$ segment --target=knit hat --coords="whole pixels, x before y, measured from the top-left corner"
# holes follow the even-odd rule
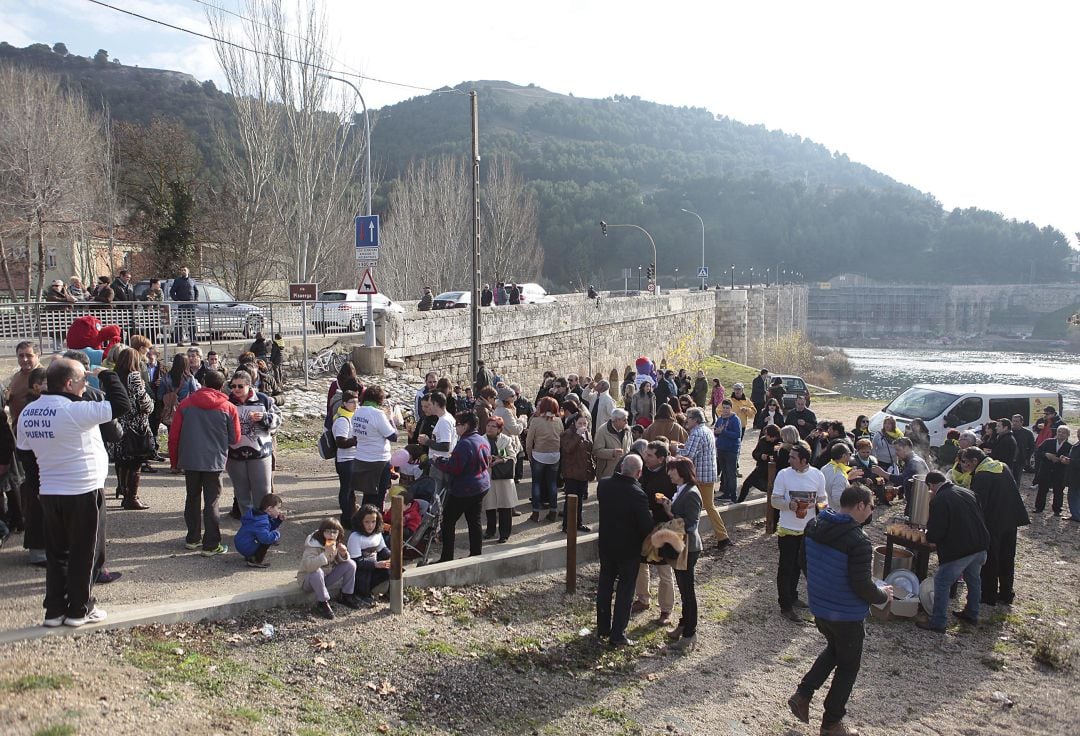
[[[497,397],[500,402],[505,402],[514,400],[516,394],[513,390],[506,387],[498,388]]]

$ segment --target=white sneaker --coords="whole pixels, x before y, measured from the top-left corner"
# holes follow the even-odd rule
[[[107,618],[107,613],[102,609],[94,606],[84,617],[74,618],[68,617],[63,621],[64,625],[71,627],[80,627],[88,623],[97,623],[103,621]]]
[[[66,618],[63,614],[59,616],[50,618],[46,618],[43,623],[44,627],[53,628],[59,627],[64,624]]]

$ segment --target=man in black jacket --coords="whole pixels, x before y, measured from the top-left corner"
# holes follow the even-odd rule
[[[758,376],[754,378],[752,382],[751,401],[759,413],[763,412],[766,402],[769,377],[769,373],[768,369],[762,368]]]
[[[934,577],[934,601],[932,613],[928,621],[917,621],[919,627],[940,633],[946,630],[950,587],[962,576],[967,587],[967,600],[964,609],[953,614],[959,619],[974,625],[978,623],[981,594],[980,571],[986,560],[986,552],[990,539],[978,501],[972,492],[948,482],[942,473],[934,471],[927,474],[926,482],[930,492],[929,515],[926,532],[928,541],[935,544],[939,562],[938,569]]]
[[[118,301],[131,302],[135,301],[134,287],[132,284],[132,277],[127,269],[121,269],[111,285],[114,295],[114,301]]]
[[[1060,516],[1063,504],[1065,481],[1065,471],[1068,464],[1067,460],[1073,445],[1068,441],[1070,436],[1070,427],[1061,424],[1055,431],[1055,436],[1043,442],[1037,449],[1039,465],[1035,480],[1038,486],[1034,509],[1036,513],[1044,512],[1047,493],[1053,492],[1052,508],[1054,516]]]
[[[1035,436],[1029,428],[1024,425],[1024,416],[1015,413],[1011,418],[1012,433],[1018,444],[1018,460],[1017,467],[1022,471],[1031,469],[1031,461],[1035,446]],[[1014,475],[1019,485],[1020,475]]]
[[[1031,523],[1014,479],[1003,464],[988,457],[979,448],[969,447],[960,451],[959,462],[961,471],[971,475],[971,489],[979,503],[990,539],[987,552],[987,558],[981,573],[981,604],[994,605],[999,601],[1006,604],[1013,603],[1017,528]]]
[[[795,402],[795,408],[785,416],[785,425],[791,425],[796,427],[799,433],[801,439],[805,440],[817,427],[817,419],[815,413],[807,408],[805,396],[797,396]]]
[[[169,299],[175,302],[196,302],[199,298],[198,287],[190,277],[188,267],[182,267],[178,277],[174,278],[169,290]],[[197,345],[195,310],[194,304],[180,304],[176,318],[176,346],[183,346],[185,326],[190,330],[190,341],[192,345]]]
[[[600,481],[597,491],[599,514],[598,550],[600,561],[600,570],[597,593],[597,620],[596,635],[600,638],[609,638],[612,645],[622,646],[634,643],[625,637],[625,630],[629,621],[642,544],[653,527],[653,521],[646,496],[638,482],[642,469],[641,458],[629,454],[624,460],[620,472]],[[615,599],[613,614],[612,607],[613,591]]]
[[[1019,450],[1016,437],[1012,431],[1012,423],[1010,419],[997,419],[998,426],[996,438],[991,454],[992,458],[1006,464],[1013,476],[1019,488],[1021,478],[1017,464]]]

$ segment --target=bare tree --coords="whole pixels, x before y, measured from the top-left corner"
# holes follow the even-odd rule
[[[528,281],[539,275],[543,260],[543,254],[537,234],[538,212],[535,194],[526,187],[524,180],[514,169],[509,157],[500,157],[492,160],[487,169],[481,202],[484,228],[481,244],[482,268],[485,278],[493,282],[513,280]]]
[[[350,95],[340,96],[336,114],[326,113],[336,98],[319,70],[331,67],[331,52],[322,5],[312,0],[298,0],[295,9],[287,12],[281,0],[249,0],[240,39],[254,54],[218,43],[218,56],[233,91],[233,100],[245,140],[239,158],[249,169],[235,179],[237,196],[243,196],[251,230],[266,206],[271,206],[277,221],[276,237],[288,258],[288,276],[298,281],[333,281],[341,278],[343,253],[352,263],[348,249],[353,219],[361,193],[358,176],[366,142],[342,121],[351,121],[356,108]],[[210,13],[211,22],[222,41],[231,40],[222,15]],[[255,237],[241,232],[243,243]]]
[[[383,228],[379,268],[380,289],[398,298],[407,299],[417,296],[422,286],[430,286],[437,292],[446,289],[463,288],[468,280],[470,257],[470,189],[465,159],[446,157],[413,161],[391,187],[386,223]]]
[[[80,211],[81,193],[99,173],[95,159],[102,149],[102,121],[90,113],[81,97],[63,90],[55,77],[7,65],[0,68],[0,205],[1,221],[15,220],[23,224],[22,239],[26,248],[27,300],[31,295],[31,247],[36,243],[37,269],[35,294],[42,293],[46,262],[45,233],[63,231],[74,221]],[[6,247],[0,253],[6,262]]]

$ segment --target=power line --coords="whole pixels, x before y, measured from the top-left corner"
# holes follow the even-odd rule
[[[428,92],[437,92],[437,89],[372,77],[351,71],[343,71],[313,63],[299,60],[283,55],[267,51],[259,51],[225,39],[186,28],[109,4],[100,0],[87,0],[87,2],[148,22],[201,38],[226,45],[250,53],[267,56],[292,63],[311,68],[317,71],[353,77],[367,81]],[[449,89],[452,93],[466,94],[457,90]]]

